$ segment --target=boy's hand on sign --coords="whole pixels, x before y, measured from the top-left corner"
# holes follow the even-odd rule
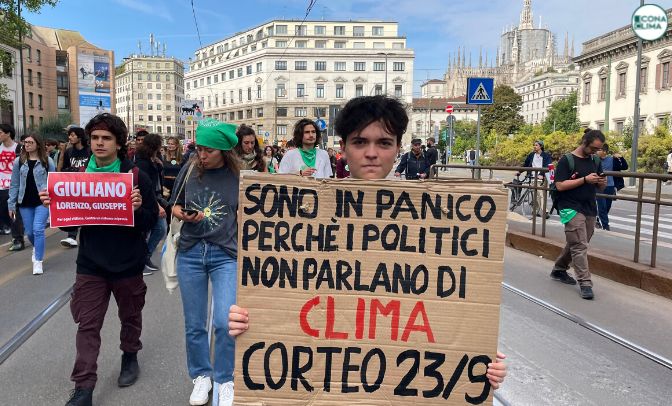
[[[316,171],[316,169],[314,168],[308,168],[300,170],[300,174],[302,176],[313,176],[313,175]]]
[[[39,196],[43,206],[48,207],[50,204],[50,198],[49,194],[47,190],[43,190],[39,192]]]
[[[507,356],[501,353],[502,352],[497,352],[496,361],[492,363],[488,364],[486,375],[493,389],[498,389],[503,382],[505,377],[507,374],[506,370],[506,366],[503,361]]]
[[[239,335],[245,332],[249,327],[249,315],[247,310],[238,306],[234,304],[230,307],[229,318],[229,334],[234,337]]]
[[[134,188],[131,194],[131,200],[133,208],[134,211],[141,207],[142,203],[142,197],[138,188]]]

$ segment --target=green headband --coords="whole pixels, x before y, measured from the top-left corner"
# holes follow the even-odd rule
[[[211,118],[207,118],[200,121],[196,130],[196,144],[200,146],[227,151],[232,149],[236,146],[238,139],[236,132],[237,127],[233,124],[223,123]]]

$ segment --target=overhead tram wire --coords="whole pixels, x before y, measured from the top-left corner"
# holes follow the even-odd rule
[[[201,39],[200,31],[197,20],[194,5],[194,0],[191,0],[191,4],[192,12],[195,24],[195,26],[197,33],[199,44],[199,45],[201,48],[203,47]]]

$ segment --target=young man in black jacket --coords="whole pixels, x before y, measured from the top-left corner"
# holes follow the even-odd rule
[[[411,143],[412,145],[412,150],[402,156],[401,160],[395,171],[395,176],[400,177],[402,173],[406,172],[406,179],[411,180],[424,179],[428,176],[430,165],[426,157],[421,148],[422,142],[420,139],[413,139]]]
[[[65,129],[68,135],[68,141],[70,146],[64,152],[62,167],[59,170],[63,172],[79,172],[82,167],[86,167],[91,157],[91,150],[88,144],[88,140],[83,129],[74,125],[70,125]],[[67,233],[67,237],[60,241],[61,245],[67,248],[75,248],[78,244],[77,240],[78,228],[71,228]]]
[[[85,131],[90,138],[93,157],[87,165],[86,172],[104,172],[133,173],[134,185],[131,200],[134,210],[134,227],[108,226],[81,226],[80,243],[77,259],[77,272],[70,305],[73,318],[78,327],[76,338],[77,355],[71,377],[75,384],[75,388],[66,406],[87,406],[92,404],[92,395],[97,379],[97,362],[101,341],[100,333],[108,306],[110,295],[114,295],[118,307],[121,324],[121,348],[123,352],[118,383],[120,387],[131,386],[136,380],[139,373],[137,353],[142,347],[140,339],[142,327],[142,310],[145,300],[146,288],[142,274],[145,264],[147,247],[144,235],[155,224],[158,214],[158,208],[151,182],[147,175],[137,169],[126,157],[127,128],[121,119],[106,112],[95,117],[87,124]],[[43,203],[48,206],[50,202],[48,192],[44,191],[41,195]]]

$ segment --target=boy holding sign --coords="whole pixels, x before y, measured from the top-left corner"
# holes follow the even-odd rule
[[[348,160],[351,177],[356,179],[375,180],[386,178],[392,170],[395,159],[399,151],[402,137],[408,123],[408,117],[404,108],[397,100],[383,96],[358,97],[349,101],[339,114],[336,120],[336,132],[342,135],[341,148]],[[230,308],[229,319],[229,333],[233,336],[238,336],[249,329],[249,315],[248,310],[235,305]],[[506,368],[502,360],[504,356],[498,352],[496,361],[488,364],[486,376],[492,388],[497,389],[506,375]]]
[[[120,173],[133,172],[134,188],[130,196],[132,206],[134,210],[134,227],[112,226],[81,226],[80,242],[77,260],[77,272],[70,305],[73,318],[78,327],[76,338],[77,353],[71,379],[76,385],[66,406],[92,406],[92,395],[97,379],[97,362],[101,341],[100,333],[108,306],[110,295],[114,295],[118,308],[118,314],[121,322],[120,347],[123,352],[117,386],[124,387],[134,384],[139,374],[137,353],[141,348],[142,315],[147,287],[144,283],[142,273],[144,269],[147,249],[144,233],[148,232],[157,221],[158,209],[150,179],[144,173],[137,170],[132,162],[126,158],[125,144],[128,134],[125,124],[119,117],[106,113],[95,116],[87,125],[84,132],[90,137],[93,156],[88,162],[85,172]],[[43,204],[48,207],[51,201],[48,190],[39,193]]]

